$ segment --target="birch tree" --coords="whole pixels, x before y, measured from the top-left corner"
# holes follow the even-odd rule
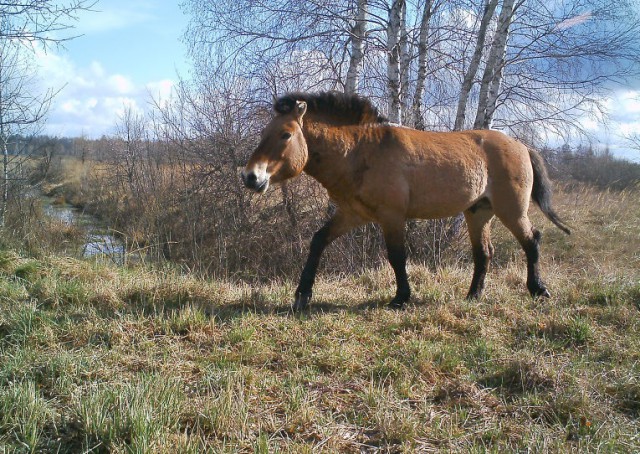
[[[423,101],[425,90],[427,71],[428,45],[428,41],[430,30],[430,23],[433,12],[432,7],[432,0],[426,0],[423,10],[420,25],[417,50],[418,58],[416,82],[412,106],[412,113],[413,125],[416,129],[425,130],[425,122],[423,112]]]
[[[412,53],[410,47],[409,32],[407,22],[407,2],[404,0],[400,14],[399,48],[400,56],[400,87],[401,119],[402,124],[407,125],[410,121],[410,116],[411,112],[408,108],[407,104],[409,97],[411,70]]]
[[[361,68],[364,55],[364,45],[366,29],[367,0],[357,0],[357,6],[355,22],[352,30],[351,39],[351,53],[350,60],[345,83],[345,93],[356,93],[358,90],[358,85]]]
[[[474,82],[478,69],[480,65],[483,53],[487,31],[497,5],[499,0],[487,0],[484,5],[483,12],[477,34],[475,48],[463,79],[458,97],[458,101],[454,127],[454,130],[460,130],[464,128],[466,114],[466,110],[472,86]]]
[[[389,17],[387,27],[387,76],[388,98],[388,114],[390,122],[400,123],[402,118],[401,85],[401,50],[400,41],[402,18],[403,11],[405,7],[405,0],[393,0],[389,12]]]
[[[498,20],[497,28],[494,35],[481,83],[476,116],[474,123],[474,129],[487,129],[491,127],[491,122],[495,111],[498,92],[502,77],[505,60],[505,55],[509,33],[509,28],[513,17],[515,0],[503,0],[501,11]]]
[[[226,72],[251,82],[253,97],[268,101],[272,95],[288,90],[342,90],[371,97],[392,120],[419,128],[460,129],[469,126],[522,130],[522,125],[538,129],[542,126],[556,132],[579,129],[581,116],[598,107],[598,102],[613,82],[621,83],[639,75],[640,19],[632,4],[624,0],[572,0],[550,3],[545,0],[483,0],[482,5],[470,0],[297,0],[215,2],[211,0],[186,0],[192,18],[187,37],[198,73],[207,81],[221,64],[233,69]]]

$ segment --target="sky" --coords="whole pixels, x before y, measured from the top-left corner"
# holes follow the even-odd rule
[[[115,133],[115,125],[127,106],[141,113],[149,108],[153,99],[166,99],[180,76],[189,79],[190,65],[182,39],[189,20],[179,6],[180,0],[99,0],[91,12],[82,12],[72,33],[79,36],[65,44],[64,48],[38,52],[39,73],[44,87],[60,91],[53,101],[44,133],[55,136],[98,138]],[[619,86],[601,101],[610,113],[607,127],[591,118],[584,118],[583,125],[602,147],[607,146],[617,155],[640,162],[640,151],[631,150],[621,137],[634,132],[640,135],[640,81],[634,86]]]
[[[141,112],[148,108],[153,99],[166,98],[179,77],[188,78],[189,64],[182,39],[188,20],[178,5],[179,1],[163,0],[100,0],[90,12],[82,12],[72,31],[68,32],[77,37],[65,43],[63,48],[40,51],[37,57],[40,68],[39,72],[42,84],[53,90],[60,90],[52,103],[44,133],[55,136],[82,136],[93,138],[114,134],[115,125],[126,106]]]

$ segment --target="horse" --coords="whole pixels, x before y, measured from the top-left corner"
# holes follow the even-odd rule
[[[322,253],[333,240],[361,225],[372,222],[381,226],[387,251],[387,256],[395,274],[396,292],[388,307],[401,310],[410,297],[411,291],[406,270],[405,227],[407,219],[431,219],[448,217],[463,213],[472,247],[474,269],[467,299],[480,298],[494,249],[490,235],[492,219],[496,216],[516,238],[525,252],[527,264],[527,288],[532,297],[551,297],[540,275],[539,262],[540,233],[527,217],[531,198],[551,222],[568,235],[570,230],[553,209],[551,183],[542,157],[535,151],[503,133],[493,130],[476,130],[457,132],[438,132],[420,131],[390,123],[367,98],[331,92],[315,93],[288,93],[274,102],[275,115],[262,131],[261,139],[240,175],[245,187],[262,194],[272,185],[295,177],[304,172],[317,180],[326,190],[337,207],[334,214],[312,237],[308,256],[296,290],[292,311],[307,309]]]

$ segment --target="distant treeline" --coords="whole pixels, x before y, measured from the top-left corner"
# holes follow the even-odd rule
[[[592,185],[602,189],[624,190],[640,185],[640,164],[617,158],[606,148],[599,150],[591,146],[584,146],[580,145],[574,148],[568,145],[557,148],[544,148],[542,152],[549,165],[550,173],[554,179],[567,182],[576,181]]]
[[[616,157],[608,147],[596,148],[592,145],[578,145],[573,147],[567,144],[556,148],[545,147],[540,150],[549,164],[550,172],[554,179],[564,181],[572,180],[594,185],[600,188],[607,188],[619,190],[640,184],[640,164]],[[140,157],[131,152],[130,143],[123,137],[103,137],[96,139],[61,137],[42,135],[27,137],[16,135],[10,137],[8,143],[8,154],[38,157],[44,157],[49,161],[64,157],[76,157],[82,160],[110,161],[118,157],[135,157],[137,161]],[[176,149],[177,144],[173,141],[144,140],[144,157],[159,163],[176,163],[176,157],[194,163],[193,155]],[[219,157],[229,153],[225,148],[226,138],[222,137],[211,137],[197,147],[211,149],[205,155]],[[216,165],[216,158],[210,160],[204,159],[199,165]],[[243,150],[242,154],[247,154],[247,150]]]
[[[59,137],[44,135],[31,136],[13,135],[8,138],[7,145],[9,155],[38,156],[54,155],[67,156],[89,157],[96,158],[99,153],[96,153],[97,150],[106,148],[104,146],[111,140],[104,136],[99,139],[94,139],[63,137]]]
[[[19,135],[11,135],[8,140],[8,149],[10,154],[36,154],[46,151],[51,151],[64,156],[80,156],[84,154],[88,157],[95,158],[102,154],[100,150],[108,149],[110,144],[115,140],[123,141],[126,139],[103,136],[98,139],[91,139],[83,137],[60,137],[45,135],[40,135],[28,137]],[[565,144],[558,147],[543,147],[541,151],[549,161],[560,161],[568,159],[603,158],[614,161],[627,161],[623,158],[619,158],[607,147],[601,148],[595,147],[591,144],[579,144],[575,146]],[[640,149],[638,153],[640,158]]]

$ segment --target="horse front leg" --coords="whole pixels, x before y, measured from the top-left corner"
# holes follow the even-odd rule
[[[307,260],[302,272],[299,283],[295,293],[295,300],[292,308],[295,313],[305,309],[312,297],[312,290],[314,283],[321,256],[325,248],[333,241],[337,238],[363,223],[358,217],[347,214],[338,209],[332,218],[324,224],[325,225],[313,235]]]
[[[406,270],[406,255],[404,234],[405,232],[404,220],[400,223],[395,223],[392,225],[382,225],[387,252],[388,259],[394,271],[397,287],[395,296],[388,305],[391,309],[402,309],[405,302],[409,300],[411,291]]]

